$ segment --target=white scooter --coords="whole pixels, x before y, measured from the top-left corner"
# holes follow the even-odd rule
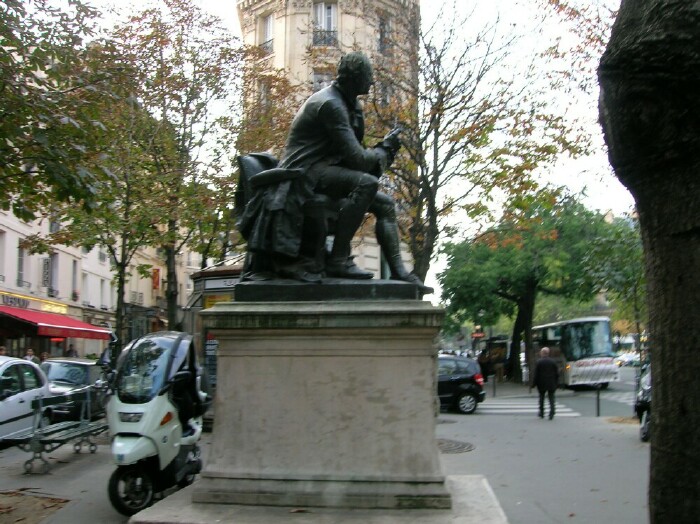
[[[202,432],[202,417],[212,401],[201,389],[201,378],[191,335],[178,332],[156,332],[130,342],[120,354],[110,385],[111,395],[106,406],[107,418],[112,439],[112,452],[117,468],[110,477],[108,490],[111,503],[122,514],[130,516],[150,506],[156,497],[173,486],[183,487],[192,483],[202,467],[198,443]]]

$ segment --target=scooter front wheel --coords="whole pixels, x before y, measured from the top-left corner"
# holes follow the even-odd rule
[[[136,465],[118,467],[110,477],[108,490],[111,503],[118,512],[126,516],[131,516],[146,508],[151,505],[154,499],[154,491],[153,482],[150,476],[143,467]]]

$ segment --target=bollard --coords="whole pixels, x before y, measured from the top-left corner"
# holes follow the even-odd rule
[[[493,385],[493,396],[495,399],[496,395],[496,375],[491,375],[490,378],[492,379]]]

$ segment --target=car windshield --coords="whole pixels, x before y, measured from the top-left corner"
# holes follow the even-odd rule
[[[170,348],[161,346],[152,339],[146,339],[138,342],[129,350],[119,365],[118,376],[116,385],[117,393],[121,401],[128,403],[146,403],[156,396],[164,384],[170,352]]]
[[[88,371],[87,366],[66,362],[44,362],[41,366],[50,381],[67,383],[73,385],[85,385],[89,383],[88,378]]]

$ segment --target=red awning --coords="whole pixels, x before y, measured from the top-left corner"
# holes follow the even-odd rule
[[[95,326],[66,316],[29,310],[6,306],[0,306],[0,314],[5,315],[36,325],[38,329],[36,334],[44,336],[110,340],[110,331],[105,328]]]

